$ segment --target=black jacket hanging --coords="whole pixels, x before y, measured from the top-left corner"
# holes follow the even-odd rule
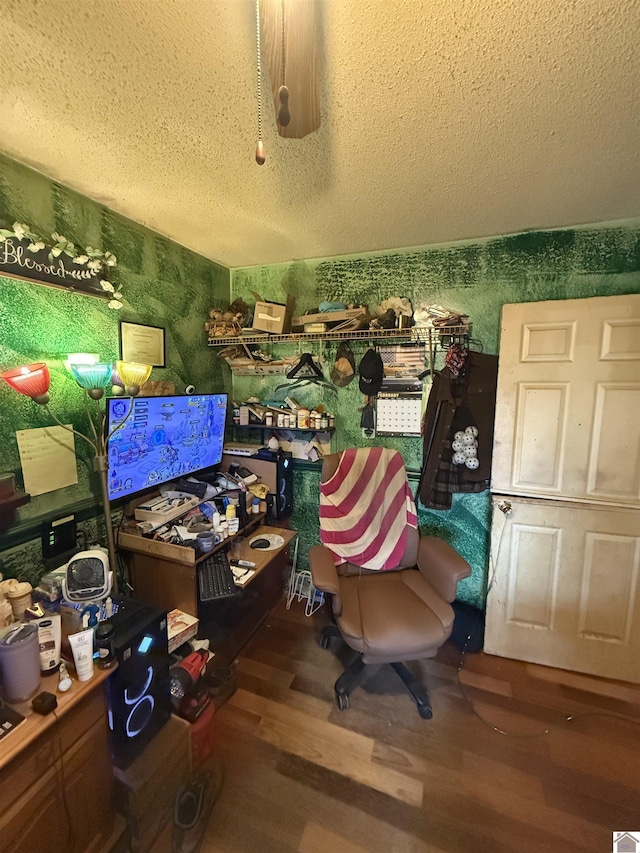
[[[457,378],[447,366],[435,375],[428,401],[423,426],[423,461],[418,493],[422,505],[438,509],[448,509],[451,505],[451,495],[455,492],[479,492],[488,488],[490,476],[497,383],[498,361],[497,356],[469,351],[463,368]],[[454,463],[454,453],[465,453],[465,448],[475,448],[470,442],[463,444],[462,439],[456,440],[456,432],[464,433],[467,427],[474,428],[465,434],[477,441],[476,457],[478,466],[472,468],[464,462]],[[463,445],[460,451],[454,450],[453,441]]]

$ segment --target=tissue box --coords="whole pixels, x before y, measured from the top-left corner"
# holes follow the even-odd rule
[[[181,645],[197,635],[199,624],[199,619],[178,609],[174,609],[167,614],[168,651],[171,653]]]
[[[259,330],[268,332],[274,334],[282,334],[285,330],[285,325],[287,313],[287,306],[283,304],[268,302],[258,301],[255,306],[253,322],[253,328]]]

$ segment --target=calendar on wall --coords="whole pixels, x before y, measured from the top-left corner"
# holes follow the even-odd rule
[[[376,401],[376,434],[388,435],[420,436],[423,402],[422,374],[425,368],[426,350],[424,344],[403,344],[397,345],[376,347],[382,359],[384,367],[384,380]]]
[[[380,392],[377,397],[376,404],[376,433],[380,435],[394,435],[417,436],[421,435],[422,403],[422,391],[417,391],[408,392],[390,393]]]

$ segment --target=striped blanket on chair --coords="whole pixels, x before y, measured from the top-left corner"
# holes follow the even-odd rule
[[[332,552],[336,564],[349,562],[366,569],[377,570],[396,569],[403,555],[407,541],[407,526],[417,528],[417,517],[415,505],[408,483],[402,457],[398,451],[377,447],[344,450],[334,475],[326,482],[320,484],[320,541]]]

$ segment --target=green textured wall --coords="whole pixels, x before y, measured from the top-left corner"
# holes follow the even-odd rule
[[[505,303],[580,298],[640,291],[640,222],[627,222],[551,231],[542,231],[414,249],[233,270],[232,293],[251,301],[250,290],[274,301],[283,301],[287,292],[297,297],[296,313],[302,313],[325,300],[374,306],[390,296],[408,296],[414,305],[439,303],[470,315],[474,336],[488,353],[498,353],[501,306]],[[473,565],[473,575],[458,588],[461,599],[480,606],[487,574],[490,518],[490,494],[456,496],[450,511],[435,511],[419,506],[420,529],[445,538]],[[356,381],[325,396],[324,402],[337,416],[334,450],[367,444],[359,429],[361,398]],[[304,547],[318,539],[317,477],[303,470],[295,478],[295,514],[291,524],[299,529]],[[253,394],[262,399],[284,399],[286,388],[274,393],[275,386],[287,381],[280,378],[233,377],[233,391],[236,401]],[[376,443],[400,449],[410,472],[421,467],[422,444],[419,438],[378,438]],[[322,393],[316,388],[293,394],[301,402],[312,404],[322,401]],[[329,367],[333,363],[335,345],[322,348]],[[358,362],[367,343],[351,344]],[[306,547],[300,549],[301,566],[306,566]],[[437,366],[442,366],[442,354],[438,355]]]
[[[62,365],[67,352],[82,351],[97,352],[107,361],[119,356],[118,328],[120,319],[165,327],[167,368],[154,368],[151,379],[174,381],[177,393],[182,393],[187,384],[194,384],[199,392],[224,390],[229,374],[207,346],[204,325],[210,305],[229,299],[230,271],[62,186],[23,165],[0,155],[0,224],[11,226],[14,221],[26,222],[42,237],[56,230],[83,248],[89,245],[114,252],[118,261],[111,278],[123,286],[124,308],[114,312],[101,300],[43,286],[0,277],[0,369],[41,360],[48,362],[52,378],[51,405],[58,417],[85,432],[81,393]],[[0,552],[16,529],[33,527],[41,517],[94,502],[100,488],[83,441],[76,439],[79,484],[37,497],[19,510],[19,523],[0,539]],[[21,477],[15,430],[49,425],[50,421],[45,411],[0,382],[0,471],[15,471]],[[37,568],[38,545],[3,552],[5,574],[32,577]]]

